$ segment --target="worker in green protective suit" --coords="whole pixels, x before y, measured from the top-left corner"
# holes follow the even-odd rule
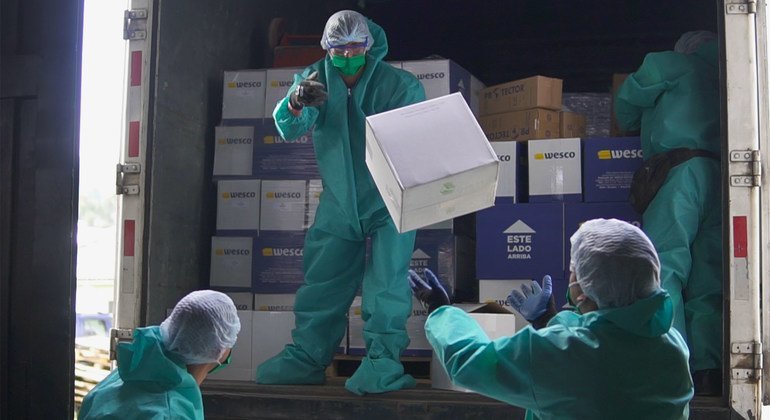
[[[550,277],[545,277],[543,288],[527,285],[520,294],[515,290],[507,300],[532,323],[512,336],[491,340],[473,318],[462,310],[439,302],[445,294],[439,282],[427,275],[427,282],[413,279],[415,294],[432,311],[425,324],[426,334],[438,359],[454,383],[482,394],[527,409],[527,419],[687,419],[693,388],[688,366],[688,351],[684,339],[672,326],[672,306],[670,297],[659,284],[660,264],[653,245],[641,230],[630,224],[619,220],[595,219],[584,223],[572,237],[570,293],[571,299],[578,304],[578,311],[563,311],[557,314],[551,292]]]
[[[119,343],[117,353],[117,368],[87,394],[78,413],[78,418],[82,420],[109,419],[204,419],[202,398],[199,386],[208,374],[228,364],[231,350],[235,344],[240,327],[240,323],[235,306],[230,298],[223,293],[207,290],[191,292],[176,304],[169,317],[161,325],[134,329],[133,342]]]
[[[720,164],[718,160],[707,157],[694,157],[674,167],[643,214],[643,229],[655,245],[661,259],[662,287],[668,291],[674,301],[674,325],[688,342],[691,356],[690,362],[697,395],[713,395],[721,392],[722,341],[722,231]],[[720,120],[718,60],[718,45],[714,33],[697,31],[685,33],[676,44],[674,51],[651,53],[646,56],[641,67],[627,78],[618,91],[615,103],[615,113],[620,127],[628,130],[641,129],[641,141],[645,160],[677,148],[702,149],[720,155]]]
[[[321,42],[328,55],[296,76],[288,96],[277,104],[274,113],[275,123],[281,135],[288,140],[294,139],[313,127],[313,140],[323,188],[314,223],[307,232],[304,247],[305,282],[295,295],[295,328],[292,332],[293,343],[257,368],[256,382],[266,384],[321,384],[325,382],[325,371],[346,330],[348,309],[361,286],[363,331],[367,354],[358,369],[345,383],[345,388],[356,394],[377,393],[413,387],[416,381],[405,372],[399,358],[409,342],[405,326],[412,309],[411,292],[406,276],[414,245],[415,232],[398,233],[365,163],[365,117],[419,102],[425,99],[423,88],[415,76],[382,61],[388,50],[383,29],[355,11],[340,11],[328,19]],[[371,259],[365,262],[366,239],[371,238]]]

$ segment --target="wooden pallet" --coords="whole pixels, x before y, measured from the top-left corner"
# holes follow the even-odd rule
[[[79,407],[84,397],[92,388],[106,377],[111,372],[111,364],[109,358],[109,352],[105,349],[76,344],[75,351],[75,406]]]
[[[364,356],[352,355],[342,355],[340,354],[335,356],[332,362],[326,371],[327,378],[344,378],[349,377],[353,374],[360,364]],[[431,357],[407,356],[402,356],[401,361],[404,367],[405,373],[412,375],[419,383],[430,383],[430,365]]]

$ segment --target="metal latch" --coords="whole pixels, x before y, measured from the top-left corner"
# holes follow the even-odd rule
[[[745,0],[747,1],[731,2],[725,4],[725,8],[726,14],[755,14],[757,10],[756,5],[756,0]]]
[[[117,348],[119,343],[124,342],[129,342],[133,340],[133,329],[110,329],[110,337],[109,360],[116,360]]]
[[[134,195],[139,193],[139,186],[135,184],[127,185],[125,183],[125,179],[124,174],[139,174],[141,171],[141,165],[137,163],[123,164],[118,163],[116,169],[116,195]]]
[[[134,9],[130,10],[124,10],[123,40],[137,40],[146,39],[147,34],[146,31],[146,23],[140,27],[138,23],[140,21],[146,21],[148,14],[147,9]]]
[[[736,368],[731,369],[731,375],[733,379],[739,380],[758,381],[761,377],[763,363],[762,356],[762,345],[758,342],[744,342],[740,343],[731,343],[731,353],[738,356],[737,360],[733,356],[733,363]]]
[[[761,184],[761,177],[762,173],[761,168],[761,158],[759,150],[734,150],[730,152],[730,162],[744,162],[749,164],[749,174],[737,175],[730,176],[730,184],[734,187],[759,187]]]

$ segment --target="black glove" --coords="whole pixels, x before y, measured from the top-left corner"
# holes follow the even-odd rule
[[[300,110],[305,106],[310,106],[317,107],[323,104],[327,98],[328,95],[325,89],[325,85],[317,81],[318,72],[316,71],[308,76],[305,80],[301,81],[295,90],[291,93],[289,97],[291,108],[295,110]]]
[[[423,280],[414,270],[409,270],[408,280],[415,296],[427,310],[429,314],[439,307],[445,305],[451,304],[450,299],[445,289],[436,276],[429,270],[425,268],[425,277],[427,281]]]

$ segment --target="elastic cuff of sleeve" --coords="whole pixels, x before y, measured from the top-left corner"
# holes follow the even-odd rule
[[[293,115],[297,117],[298,117],[301,115],[303,106],[297,109],[296,109],[292,106],[291,101],[288,101],[287,104],[288,108]]]

